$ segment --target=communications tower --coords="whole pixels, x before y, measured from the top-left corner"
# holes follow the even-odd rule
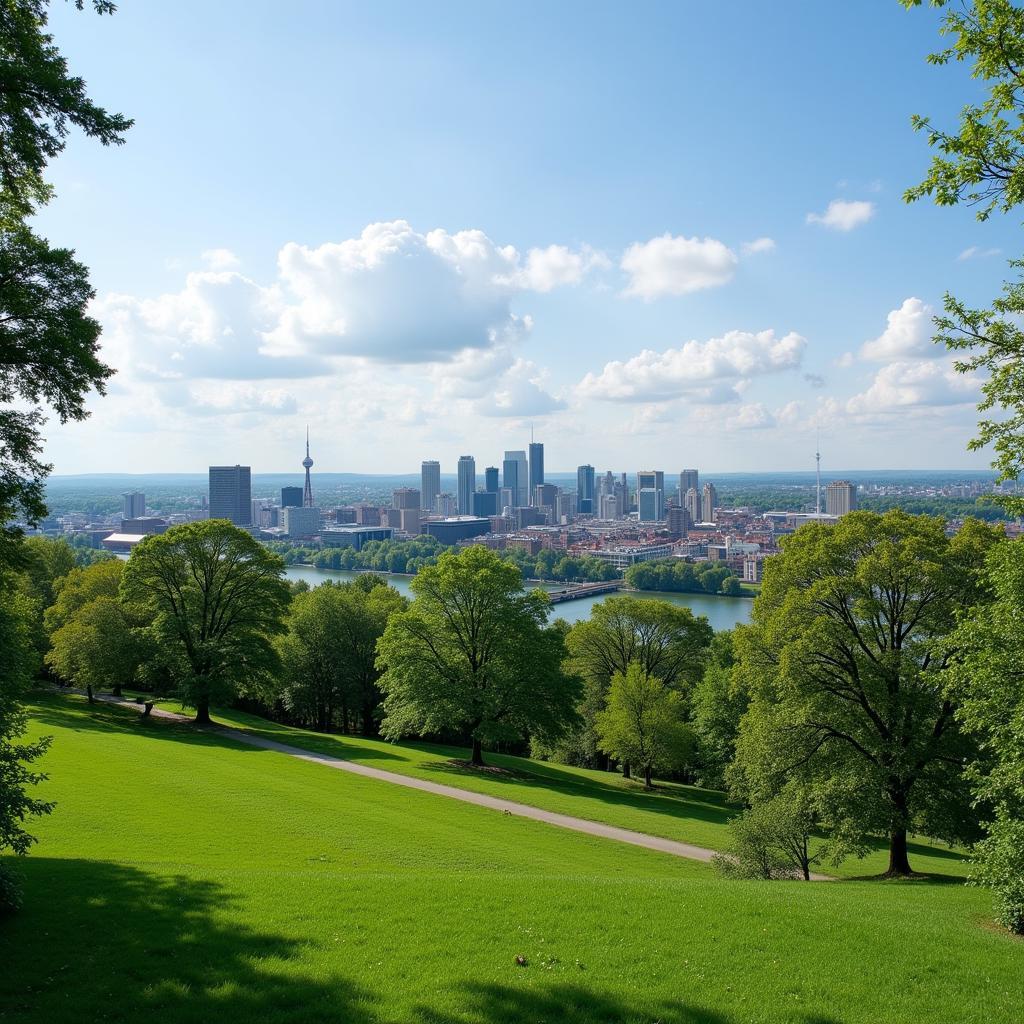
[[[303,501],[304,507],[313,507],[313,497],[311,485],[310,470],[313,465],[313,461],[310,456],[309,451],[309,430],[307,425],[306,455],[302,463],[305,469],[305,479]]]

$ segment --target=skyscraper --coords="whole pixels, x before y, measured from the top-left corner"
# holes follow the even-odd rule
[[[543,443],[530,442],[529,447],[529,492],[531,503],[536,501],[536,488],[544,483],[544,447]]]
[[[313,465],[313,461],[310,456],[309,451],[309,431],[307,425],[306,451],[306,455],[302,463],[305,470],[305,477],[303,497],[303,506],[309,508],[314,506],[312,490],[311,485],[310,470]]]
[[[646,521],[661,521],[664,517],[665,500],[664,493],[664,471],[638,471],[637,478],[638,510],[640,500],[639,495],[641,490],[652,490],[656,492],[653,520],[642,520]]]
[[[296,486],[286,486],[281,489],[281,508],[294,507],[301,507],[303,504],[303,488]]]
[[[826,514],[833,516],[842,516],[854,510],[857,504],[856,485],[847,481],[833,481],[826,486]]]
[[[717,505],[717,492],[715,487],[712,482],[707,482],[703,485],[701,512],[703,522],[710,523],[714,523],[714,512]]]
[[[499,494],[500,488],[499,470],[496,466],[485,467],[485,483],[484,490],[489,493]]]
[[[392,508],[400,510],[419,510],[421,506],[421,496],[420,491],[414,488],[402,487],[393,491]]]
[[[145,493],[138,491],[131,491],[122,493],[122,519],[133,519],[140,518],[145,516]]]
[[[595,471],[592,465],[587,464],[577,467],[577,513],[582,514],[592,514],[595,510],[594,506],[595,490]]]
[[[521,450],[505,451],[503,465],[503,486],[513,490],[515,507],[526,507],[529,503],[529,473],[526,452]]]
[[[457,491],[458,511],[459,515],[473,515],[473,495],[476,489],[476,474],[474,457],[467,455],[462,455],[458,462]]]
[[[658,522],[658,492],[655,488],[642,486],[637,489],[638,522]]]
[[[424,510],[434,511],[437,497],[441,493],[440,478],[440,465],[438,461],[432,460],[422,461],[421,468],[421,503]]]
[[[235,466],[209,466],[209,519],[227,519],[239,526],[251,526],[251,467],[237,465]]]
[[[701,510],[701,503],[700,494],[696,488],[690,488],[686,493],[683,500],[683,506],[689,516],[690,524],[702,521]]]
[[[685,504],[685,499],[687,492],[691,489],[699,493],[699,477],[697,469],[683,469],[679,475],[679,496],[681,505]]]

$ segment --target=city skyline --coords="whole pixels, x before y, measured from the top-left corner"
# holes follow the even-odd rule
[[[692,459],[730,471],[801,468],[818,429],[836,467],[857,468],[985,468],[990,455],[965,451],[974,429],[977,382],[953,373],[949,356],[930,344],[930,320],[948,289],[969,303],[989,301],[1015,227],[901,199],[927,165],[927,145],[908,123],[917,111],[949,124],[970,84],[967,68],[934,69],[925,63],[939,14],[925,9],[910,17],[894,1],[868,0],[856,14],[827,6],[792,24],[763,5],[649,6],[642,14],[566,3],[519,19],[512,11],[467,6],[446,20],[400,3],[400,13],[315,3],[318,32],[295,20],[269,38],[236,0],[201,9],[217,75],[247,80],[254,63],[267,69],[244,104],[204,86],[208,57],[168,95],[191,19],[157,5],[126,5],[114,19],[85,19],[57,4],[51,28],[100,101],[129,93],[137,127],[121,161],[99,148],[75,144],[52,166],[57,198],[38,216],[40,230],[59,245],[70,239],[93,273],[104,355],[119,372],[85,424],[47,424],[45,457],[59,474],[111,469],[178,471],[211,462],[290,466],[305,422],[344,425],[316,441],[318,464],[361,473],[406,467],[410,443],[451,466],[471,436],[478,451],[502,452],[513,434],[526,450],[530,424],[559,445],[555,465],[672,465],[684,438]],[[188,118],[194,146],[166,147],[180,116]],[[269,117],[281,134],[272,154],[254,148]],[[411,94],[430,109],[437,135],[400,98]],[[718,55],[722,38],[731,38],[734,72],[724,76]],[[428,72],[418,63],[424,51],[437,56]]]

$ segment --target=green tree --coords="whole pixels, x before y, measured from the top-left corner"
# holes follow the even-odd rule
[[[44,622],[47,633],[51,635],[71,619],[83,606],[100,597],[115,599],[119,596],[120,584],[125,563],[117,558],[95,562],[88,566],[72,568],[53,584],[54,597],[44,613]]]
[[[573,721],[573,707],[579,692],[578,680],[563,670],[564,642],[562,631],[546,624],[548,600],[540,590],[523,591],[519,569],[482,546],[472,546],[459,553],[442,553],[436,565],[422,569],[411,583],[415,598],[409,610],[392,615],[378,645],[379,683],[385,695],[382,734],[389,738],[453,729],[466,733],[472,741],[472,764],[482,765],[482,744],[534,735],[547,740],[558,736]]]
[[[925,179],[905,192],[908,203],[929,196],[941,207],[964,203],[976,207],[979,220],[985,220],[995,211],[1010,212],[1024,200],[1024,10],[1009,0],[967,0],[961,5],[947,5],[946,0],[932,0],[933,5],[946,8],[940,31],[952,43],[929,56],[930,63],[940,66],[956,63],[970,64],[972,77],[984,84],[984,101],[963,106],[957,131],[939,129],[926,116],[914,115],[913,127],[926,133],[929,144],[936,151]],[[974,451],[991,445],[996,453],[993,464],[1003,480],[1017,480],[1024,469],[1024,335],[1018,325],[1024,309],[1024,280],[1005,283],[1003,293],[989,308],[973,308],[947,293],[944,302],[945,315],[937,319],[936,341],[966,355],[954,364],[960,373],[984,372],[978,434],[968,445]],[[1004,495],[999,502],[1015,514],[1024,514],[1024,499]],[[903,0],[906,7],[919,6],[922,0]],[[1024,261],[1012,260],[1010,266],[1019,272]]]
[[[720,631],[714,635],[709,659],[703,674],[694,689],[692,697],[692,722],[698,741],[698,757],[703,785],[723,788],[725,784],[725,770],[733,759],[741,720],[749,704],[749,697],[740,674],[735,668],[732,631]]]
[[[21,704],[39,663],[32,634],[36,611],[32,601],[16,589],[10,577],[0,576],[0,854],[10,849],[16,854],[25,854],[34,840],[24,827],[28,817],[49,813],[52,805],[28,795],[28,788],[45,777],[32,769],[32,764],[47,748],[49,739],[26,742],[20,738],[25,730],[27,718]],[[0,912],[15,909],[19,891],[11,877],[0,864]]]
[[[831,836],[834,853],[864,850],[871,836],[888,837],[890,875],[910,874],[906,837],[911,828],[945,840],[973,839],[975,825],[963,768],[974,747],[955,722],[955,702],[944,692],[943,671],[958,654],[948,640],[960,614],[984,597],[984,585],[979,566],[1002,532],[969,519],[955,537],[947,538],[942,521],[893,511],[884,515],[853,512],[834,525],[810,523],[782,542],[782,554],[766,562],[763,588],[754,605],[752,623],[735,630],[739,667],[751,692],[751,704],[742,721],[729,778],[735,792],[751,804],[771,799],[789,779],[806,786]]]
[[[604,710],[597,715],[596,729],[600,744],[611,756],[642,771],[646,790],[652,788],[653,771],[670,772],[682,768],[693,755],[695,745],[693,731],[683,722],[684,708],[682,697],[659,678],[648,674],[638,662],[631,662],[624,673],[616,672],[612,677]]]
[[[979,739],[980,755],[970,767],[980,803],[993,810],[987,838],[979,845],[980,863],[977,879],[991,886],[995,894],[997,919],[1016,933],[1024,933],[1024,630],[1024,544],[1021,540],[996,546],[988,555],[986,570],[996,599],[981,606],[963,621],[954,637],[954,644],[963,652],[961,661],[952,667],[950,689],[959,705],[958,718]]]
[[[196,723],[208,723],[211,700],[230,698],[246,683],[254,684],[262,674],[279,669],[280,665],[272,637],[284,631],[283,620],[291,595],[283,577],[284,563],[242,530],[224,520],[209,520],[172,527],[164,534],[145,538],[128,559],[121,582],[121,597],[132,612],[153,622],[154,658],[173,681],[181,700],[196,707]]]

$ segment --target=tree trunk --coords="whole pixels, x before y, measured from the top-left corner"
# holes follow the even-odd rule
[[[86,688],[88,701],[90,704],[94,703],[94,698],[93,689],[91,684],[87,684]]]
[[[194,720],[195,724],[211,724],[211,720],[209,710],[209,698],[204,696],[197,699],[196,706],[196,715]]]
[[[123,696],[121,684],[115,684],[112,688],[112,695],[119,698]]]
[[[367,737],[373,737],[377,735],[376,722],[374,716],[374,705],[372,701],[367,700],[363,705],[362,726],[362,734]]]
[[[801,847],[801,867],[804,881],[810,881],[810,857],[808,840],[804,837]]]
[[[650,766],[645,766],[644,773],[645,789],[650,790],[652,789],[652,770]]]
[[[624,779],[631,779],[632,777],[630,764],[627,762],[622,762],[622,775]]]
[[[472,742],[472,747],[471,764],[474,766],[484,766],[484,761],[482,755],[482,745],[480,739],[474,738]]]
[[[886,877],[898,877],[907,876],[913,873],[908,860],[907,831],[905,827],[901,828],[895,827],[890,831],[889,864]]]

